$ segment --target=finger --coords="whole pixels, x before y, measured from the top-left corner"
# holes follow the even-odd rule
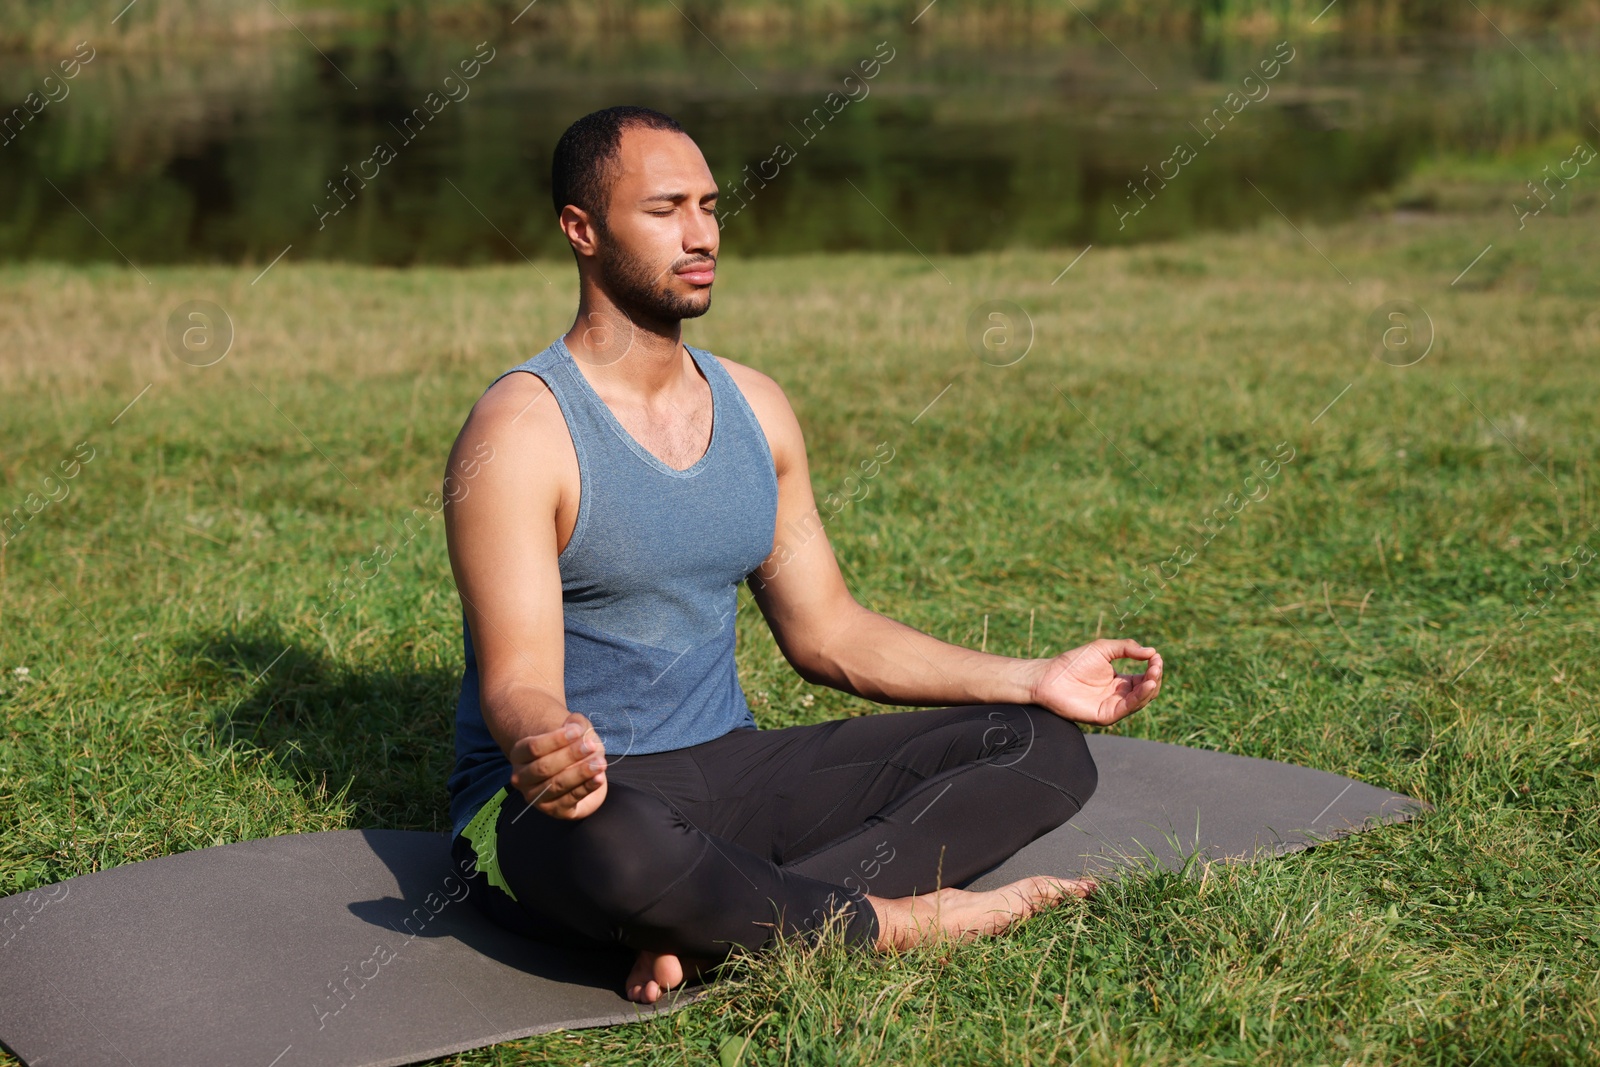
[[[578,813],[584,807],[584,802],[590,794],[587,793],[580,797],[576,791],[554,800],[546,800],[534,806],[549,817],[566,820],[578,820],[585,816]]]
[[[1147,681],[1158,682],[1163,672],[1164,664],[1159,654],[1151,650],[1152,654],[1149,658],[1144,671],[1139,673],[1116,673],[1116,679],[1120,682],[1124,682],[1136,684]],[[1120,658],[1142,658],[1129,656]]]
[[[574,713],[565,724],[554,731],[525,739],[513,748],[512,762],[532,765],[540,776],[550,776],[569,765],[572,761],[593,754],[604,755],[604,746],[599,736],[583,717]]]
[[[575,722],[570,715],[568,721],[554,730],[524,737],[515,743],[511,754],[513,763],[531,763],[540,757],[550,754],[579,740],[588,728],[586,721],[582,723]]]
[[[604,761],[606,756],[597,738],[585,737],[547,755],[542,756],[528,765],[529,771],[540,777],[553,777],[575,764],[597,758]]]
[[[575,807],[590,792],[597,790],[603,781],[603,775],[596,774],[576,781],[563,781],[556,778],[545,783],[530,802],[550,814],[564,813]]]
[[[580,713],[570,712],[567,721],[567,725],[576,725],[583,731],[581,739],[593,746],[591,751],[604,753],[604,744],[598,733],[590,721]]]
[[[1116,674],[1114,688],[1120,695],[1131,696],[1147,689],[1154,689],[1160,685],[1160,675],[1150,671],[1140,674]]]
[[[1129,695],[1124,699],[1120,717],[1125,717],[1139,711],[1148,704],[1155,694],[1136,692]]]
[[[552,780],[535,781],[535,782],[522,789],[524,798],[528,804],[550,814],[565,810],[572,805],[566,792]]]
[[[533,804],[532,793],[547,797],[559,796],[576,783],[587,779],[605,768],[604,757],[594,752],[583,752],[581,741],[534,762],[514,768],[511,778],[512,784],[530,798],[529,802]],[[588,769],[597,761],[598,769]]]
[[[603,758],[594,757],[575,764],[548,779],[549,787],[545,798],[550,801],[567,798],[574,790],[599,776],[606,769]]]
[[[1116,694],[1131,700],[1137,697],[1154,694],[1159,689],[1160,680],[1138,675],[1118,675],[1115,690]]]
[[[566,794],[566,799],[570,801],[574,807],[585,798],[601,789],[605,783],[605,774],[601,772],[586,780],[575,787]]]
[[[1131,639],[1103,639],[1097,643],[1102,653],[1110,660],[1123,659],[1149,660],[1157,655],[1156,649],[1141,644]]]
[[[513,764],[512,783],[522,789],[539,788],[545,782],[589,758],[590,753],[580,751],[577,743],[526,764]]]

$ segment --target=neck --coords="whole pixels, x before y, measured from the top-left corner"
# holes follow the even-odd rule
[[[591,380],[646,398],[668,392],[680,384],[686,374],[696,374],[692,362],[681,340],[681,320],[653,321],[630,317],[615,305],[593,306],[585,300],[580,305],[574,324],[562,338],[566,346]]]

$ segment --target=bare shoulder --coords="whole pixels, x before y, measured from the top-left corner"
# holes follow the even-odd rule
[[[482,490],[493,495],[500,486],[524,496],[558,498],[568,480],[577,477],[576,455],[563,414],[547,384],[535,374],[518,372],[506,375],[490,386],[474,405],[453,446],[447,476],[447,499],[465,498],[466,482],[479,482]]]
[[[779,384],[765,373],[735,361],[721,357],[717,357],[738,386],[753,410],[766,435],[780,473],[798,452],[803,458],[804,444],[802,431],[790,401]]]
[[[534,373],[514,372],[500,378],[487,389],[475,404],[468,419],[468,425],[476,424],[485,430],[496,430],[503,433],[530,432],[537,433],[542,427],[547,429],[552,421],[564,425],[554,397],[544,380]]]
[[[754,406],[758,398],[788,406],[788,400],[779,384],[767,374],[746,365],[724,357],[718,356],[718,362],[725,367]]]
[[[474,405],[462,430],[462,437],[474,435],[487,436],[507,448],[522,451],[538,451],[565,443],[570,448],[570,435],[558,403],[546,382],[534,373],[519,372],[506,375],[490,386]]]

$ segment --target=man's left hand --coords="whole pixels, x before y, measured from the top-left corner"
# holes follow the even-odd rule
[[[1163,664],[1160,655],[1152,648],[1127,639],[1102,639],[1062,653],[1045,663],[1032,692],[1032,702],[1070,720],[1103,726],[1111,724],[1135,712],[1153,700],[1161,687]],[[1147,665],[1143,674],[1123,674],[1115,671],[1114,662],[1119,659],[1143,660]]]

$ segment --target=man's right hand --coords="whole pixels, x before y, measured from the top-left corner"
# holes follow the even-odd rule
[[[606,795],[605,756],[602,742],[585,716],[572,711],[561,726],[550,732],[524,737],[513,745],[510,756],[513,769],[511,784],[531,806],[552,817],[573,820],[585,818],[599,808]]]

